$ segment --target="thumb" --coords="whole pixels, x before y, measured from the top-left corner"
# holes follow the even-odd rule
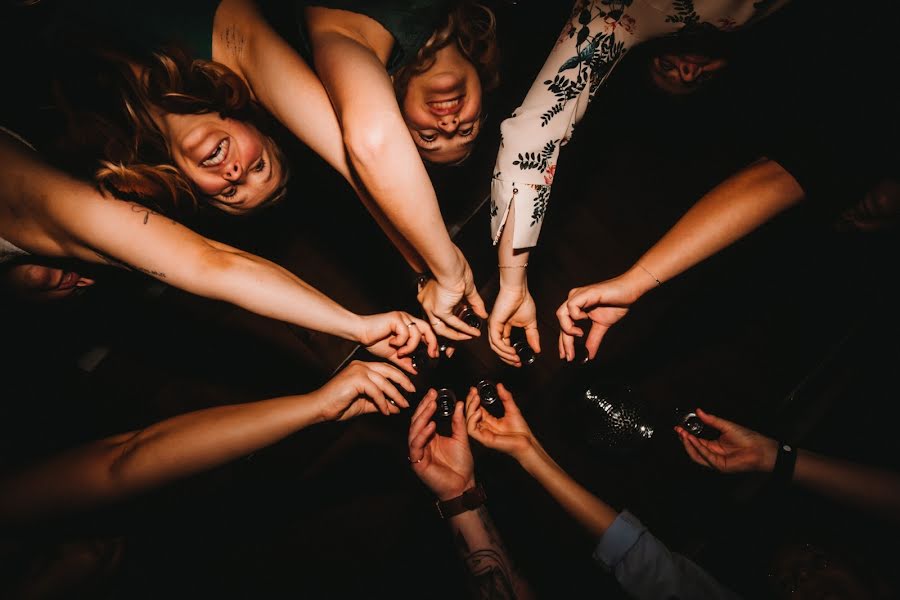
[[[732,422],[708,413],[697,407],[696,412],[697,416],[706,424],[716,428],[720,431],[724,432],[732,430],[738,425]]]
[[[541,353],[540,345],[540,341],[538,328],[535,326],[530,328],[526,327],[525,332],[526,339],[530,347],[537,353]]]
[[[486,310],[484,302],[473,285],[472,290],[466,294],[466,300],[474,312],[483,319],[487,319],[489,316]]]

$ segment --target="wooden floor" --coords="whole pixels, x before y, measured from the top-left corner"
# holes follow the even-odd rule
[[[563,153],[540,245],[530,260],[529,281],[537,303],[544,354],[528,369],[503,367],[482,339],[471,342],[416,385],[451,387],[461,394],[482,376],[507,383],[549,451],[578,479],[617,508],[628,507],[675,550],[688,554],[748,597],[764,597],[757,587],[772,549],[787,536],[813,531],[851,546],[876,548],[897,532],[857,516],[858,529],[830,528],[836,508],[806,496],[769,497],[754,478],[716,476],[689,463],[671,429],[676,408],[699,407],[821,451],[897,468],[898,448],[891,408],[898,397],[896,359],[900,358],[895,235],[837,234],[815,210],[797,210],[643,299],[608,336],[595,363],[569,366],[556,358],[556,309],[571,287],[615,276],[627,267],[711,186],[756,156],[739,129],[720,126],[730,113],[719,94],[682,102],[660,99],[638,84],[639,66],[625,62]],[[114,598],[224,598],[319,597],[465,598],[463,574],[444,524],[433,514],[432,498],[407,467],[405,443],[408,417],[370,417],[348,423],[311,428],[255,455],[116,507],[46,527],[39,537],[125,535],[125,561],[111,588]],[[169,289],[159,290],[136,276],[109,274],[109,283],[68,305],[5,317],[4,336],[17,355],[4,363],[3,442],[6,466],[24,464],[55,450],[195,409],[313,390],[355,349],[351,345]],[[299,147],[289,149],[297,163],[290,201],[249,221],[199,220],[195,226],[221,239],[276,260],[355,311],[416,310],[411,274],[340,180]],[[511,460],[477,448],[477,475],[489,491],[489,507],[516,563],[542,598],[618,597],[615,582],[591,561],[592,542]],[[500,121],[519,101],[568,11],[522,4],[501,6],[499,20],[520,25],[501,31],[506,57],[504,86],[490,101],[490,124],[469,163],[434,176],[444,211],[488,301],[498,286],[486,204]],[[596,380],[626,383],[646,405],[656,433],[643,449],[624,455],[605,454],[582,443],[573,412],[580,391]]]

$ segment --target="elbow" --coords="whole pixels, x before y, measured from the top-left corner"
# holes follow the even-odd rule
[[[357,169],[363,169],[383,158],[390,155],[391,139],[393,131],[382,121],[376,119],[366,123],[345,123],[343,139],[349,158]]]

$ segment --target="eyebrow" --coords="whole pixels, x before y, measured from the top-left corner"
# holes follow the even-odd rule
[[[445,148],[442,146],[434,146],[430,147],[422,146],[418,146],[422,150],[431,153],[443,150]],[[460,148],[465,148],[472,145],[477,139],[473,136],[471,138],[464,141],[456,147]]]

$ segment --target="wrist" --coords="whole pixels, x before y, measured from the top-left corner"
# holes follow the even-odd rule
[[[548,461],[549,456],[537,440],[532,436],[528,439],[528,444],[522,451],[513,456],[520,464],[524,470],[532,474]]]
[[[632,303],[636,301],[650,290],[654,289],[661,284],[657,282],[656,275],[647,271],[637,262],[621,276],[624,284],[631,294],[632,298]]]
[[[347,339],[360,344],[366,345],[366,317],[355,313],[351,313],[351,324],[349,336],[347,336]]]
[[[462,254],[456,246],[451,243],[452,252],[446,253],[447,257],[447,261],[439,261],[429,265],[431,272],[436,280],[445,287],[453,287],[464,281],[466,262]]]
[[[466,483],[461,486],[456,486],[440,493],[436,493],[437,500],[441,502],[445,502],[461,496],[467,491],[477,487],[477,483],[473,475]]]
[[[764,440],[761,453],[757,467],[757,470],[761,472],[770,473],[774,471],[778,453],[778,443],[776,440],[769,438],[764,438]]]
[[[521,292],[527,289],[527,268],[503,268],[499,269],[499,278],[501,289],[505,290]]]

